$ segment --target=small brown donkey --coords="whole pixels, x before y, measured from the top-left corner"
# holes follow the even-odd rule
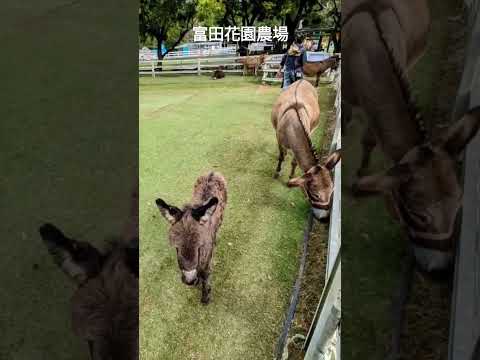
[[[340,150],[336,151],[329,156],[322,165],[315,152],[310,136],[318,125],[320,112],[318,102],[317,90],[307,80],[300,80],[288,87],[286,91],[282,92],[273,106],[271,120],[276,133],[279,150],[279,158],[275,178],[279,176],[282,163],[288,150],[293,151],[292,167],[288,187],[301,187],[312,206],[315,216],[319,219],[324,219],[328,217],[333,191],[332,170],[340,159]],[[293,179],[297,162],[304,173],[301,177]]]
[[[182,275],[180,280],[187,285],[196,285],[201,283],[202,287],[201,303],[208,304],[210,300],[210,290],[209,277],[211,270],[211,262],[216,242],[216,235],[222,223],[227,200],[227,184],[223,176],[217,172],[210,172],[209,174],[199,177],[194,186],[192,200],[181,209],[169,205],[161,199],[157,199],[156,203],[161,213],[171,225],[169,232],[169,242],[176,250],[178,264]]]
[[[74,333],[88,342],[91,360],[134,360],[138,358],[138,238],[134,238],[128,244],[114,243],[108,252],[102,253],[89,243],[68,238],[55,226],[47,223],[41,226],[39,231],[42,238],[55,263],[78,285],[71,301],[71,316]]]

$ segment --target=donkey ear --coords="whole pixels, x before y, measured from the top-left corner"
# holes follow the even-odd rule
[[[393,167],[384,173],[376,174],[368,176],[364,176],[358,179],[354,186],[356,191],[370,193],[374,194],[377,193],[384,193],[389,191],[397,187],[406,182],[413,176],[413,172],[410,167],[406,164],[398,164]]]
[[[212,197],[209,201],[199,207],[192,209],[192,217],[196,220],[203,224],[207,222],[213,214],[215,210],[218,203],[218,198],[214,197]]]
[[[341,158],[341,151],[340,149],[335,151],[331,154],[328,157],[325,161],[325,166],[328,170],[332,170]]]
[[[174,206],[171,206],[166,203],[161,199],[156,199],[156,203],[160,211],[164,218],[172,224],[176,223],[181,218],[183,214],[181,210]]]
[[[67,238],[56,226],[46,223],[39,228],[39,232],[46,246],[54,261],[71,279],[80,284],[99,273],[102,261],[102,256],[98,250],[86,242],[81,242]]]
[[[294,178],[288,181],[287,186],[290,188],[297,187],[301,187],[304,185],[305,181],[305,179],[303,175],[302,177],[300,177]]]
[[[476,135],[480,127],[480,109],[477,109],[472,112],[466,114],[457,122],[449,127],[445,134],[439,136],[439,138],[434,141],[437,145],[441,145],[449,154],[453,156],[460,153]]]

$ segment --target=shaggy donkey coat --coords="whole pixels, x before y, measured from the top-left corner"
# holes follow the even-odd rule
[[[182,281],[188,285],[196,285],[200,283],[202,287],[202,302],[206,304],[210,301],[210,292],[209,277],[211,269],[211,262],[216,242],[217,233],[222,223],[227,200],[227,184],[223,176],[217,172],[212,172],[199,177],[195,183],[191,201],[181,209],[170,205],[161,199],[157,199],[156,203],[161,213],[171,225],[168,236],[171,245],[176,249],[178,264],[182,274]]]
[[[87,242],[78,241],[67,237],[56,227],[51,224],[43,224],[39,230],[41,236],[54,261],[78,286],[71,300],[72,325],[75,334],[88,342],[91,360],[134,360],[138,358],[138,239],[132,239],[128,244],[114,243],[109,251],[102,253]]]

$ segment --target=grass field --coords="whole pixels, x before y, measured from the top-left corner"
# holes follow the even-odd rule
[[[183,76],[140,80],[140,227],[141,231],[140,278],[141,315],[140,346],[142,359],[190,359],[200,360],[271,359],[296,273],[301,237],[308,209],[307,203],[299,190],[285,188],[289,166],[285,167],[280,181],[272,178],[278,154],[274,133],[270,121],[271,106],[281,90],[277,87],[263,86],[253,80],[231,76],[215,81],[203,76]],[[200,304],[199,290],[187,287],[180,282],[174,250],[168,246],[167,237],[168,226],[157,210],[154,201],[158,196],[178,206],[189,201],[196,178],[210,170],[222,172],[228,183],[229,200],[215,255],[212,279],[212,302],[207,306]],[[326,86],[320,88],[320,102],[323,120],[333,105],[332,90]],[[317,144],[322,141],[323,129],[320,124],[314,139]]]
[[[118,53],[118,44],[112,35],[126,41],[121,50],[135,56],[137,49],[137,5],[124,0],[98,3],[93,1],[48,0],[29,4],[8,0],[3,2],[0,17],[0,36],[4,53],[0,60],[3,87],[0,128],[0,163],[2,167],[0,178],[0,232],[2,236],[0,271],[2,275],[0,282],[0,359],[5,360],[86,360],[88,352],[87,344],[73,334],[71,326],[70,301],[74,286],[53,262],[38,234],[38,226],[47,220],[57,224],[70,236],[83,240],[88,240],[101,247],[105,238],[120,234],[129,206],[129,195],[134,183],[127,180],[136,172],[137,150],[137,133],[129,130],[135,128],[138,115],[136,60],[125,56],[112,59],[112,54]],[[121,166],[134,157],[131,168]]]

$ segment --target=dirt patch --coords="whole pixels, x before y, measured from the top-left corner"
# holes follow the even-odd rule
[[[448,356],[449,326],[451,294],[452,289],[449,281],[435,281],[420,273],[415,271],[410,301],[408,303],[405,310],[406,313],[404,331],[401,339],[402,351],[400,359],[409,360],[413,359],[430,360],[446,360]]]
[[[271,92],[272,86],[268,85],[263,85],[263,84],[258,86],[256,91],[255,94],[258,95],[259,95]]]

